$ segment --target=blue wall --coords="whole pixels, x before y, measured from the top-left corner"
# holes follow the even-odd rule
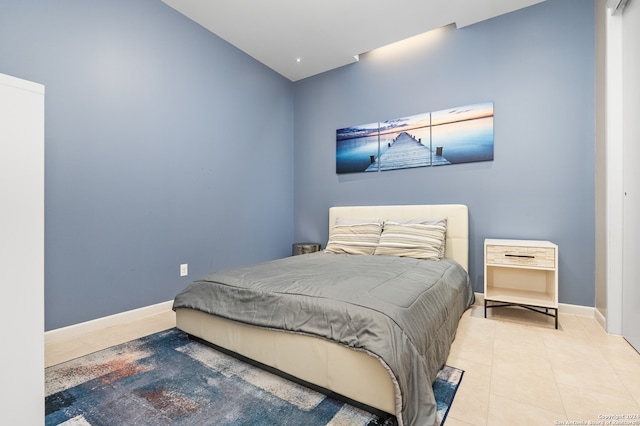
[[[359,62],[293,84],[157,0],[60,1],[0,0],[0,72],[46,85],[45,316],[48,330],[168,300],[193,279],[216,269],[289,255],[292,241],[314,240],[326,243],[328,206],[358,204],[464,203],[470,206],[471,241],[470,271],[476,291],[483,291],[482,244],[485,237],[550,239],[560,245],[560,302],[594,306],[594,150],[594,47],[594,1],[553,0],[462,29],[447,28],[417,38],[412,45],[362,54]],[[335,129],[347,126],[486,101],[495,102],[495,160],[491,162],[354,175],[335,175]],[[178,264],[189,263],[190,277],[178,277]]]
[[[595,266],[595,183],[594,168],[595,136],[595,6],[593,1],[575,0],[549,0],[538,5],[460,29],[450,27],[419,37],[413,41],[361,55],[360,62],[295,83],[295,240],[314,240],[326,243],[328,227],[328,206],[336,205],[367,204],[465,203],[470,207],[470,273],[476,292],[483,292],[483,242],[485,238],[547,239],[559,244],[559,299],[561,303],[594,306]],[[335,129],[475,103],[493,100],[495,117],[495,161],[440,167],[345,175],[335,174]]]
[[[46,329],[52,329],[172,299],[191,280],[219,268],[290,255],[293,236],[293,84],[157,0],[60,1],[0,0],[0,72],[46,85],[45,305]],[[190,275],[179,278],[179,263],[189,263]]]

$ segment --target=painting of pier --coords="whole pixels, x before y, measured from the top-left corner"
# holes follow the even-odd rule
[[[430,147],[422,144],[421,141],[417,140],[407,132],[402,132],[379,158],[375,159],[365,171],[389,170],[406,168],[432,166],[434,162],[440,165],[447,164],[451,164],[442,156],[432,152]]]
[[[336,130],[336,173],[373,172],[420,167],[439,166],[472,162],[493,160],[493,102],[485,102],[467,106],[432,112],[396,119],[345,128]]]

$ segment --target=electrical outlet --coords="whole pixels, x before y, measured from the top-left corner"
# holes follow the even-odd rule
[[[181,264],[180,267],[180,275],[181,277],[189,275],[188,274],[188,264]]]

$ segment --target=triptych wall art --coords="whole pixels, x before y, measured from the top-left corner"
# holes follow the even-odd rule
[[[494,122],[493,101],[475,104],[375,123],[347,127],[336,131],[336,170],[337,174],[380,171],[419,167],[436,166],[493,160],[494,142]]]

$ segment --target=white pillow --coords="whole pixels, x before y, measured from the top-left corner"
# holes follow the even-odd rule
[[[349,219],[344,219],[337,218],[336,223],[332,228],[325,252],[330,253],[363,254],[373,254],[378,244],[382,227],[381,222],[364,221]]]
[[[402,223],[391,221],[386,221],[377,247],[373,253],[377,255],[392,255],[396,256],[438,260],[444,257],[446,230],[446,218],[438,219],[425,219],[418,223],[414,223],[414,220]]]
[[[442,245],[440,249],[440,258],[443,258],[445,254],[446,244],[446,235],[447,217],[440,217],[438,218],[424,218],[404,219],[394,220],[392,219],[386,222],[393,222],[401,224],[418,224],[437,225],[441,225],[444,221],[445,231],[445,236],[443,240]]]

